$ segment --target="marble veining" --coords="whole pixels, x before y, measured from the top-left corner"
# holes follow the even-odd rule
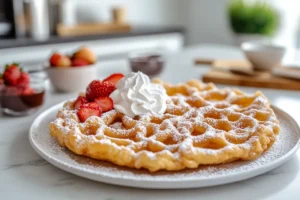
[[[53,185],[59,187],[67,185],[72,185],[75,181],[74,177],[70,176],[65,176],[67,177],[62,177],[62,178],[58,180],[58,182]]]
[[[28,167],[41,166],[49,165],[49,163],[43,159],[39,159],[35,160],[32,160],[28,162],[24,163],[14,164],[9,165],[3,168],[2,170],[8,170],[16,168],[24,167]]]

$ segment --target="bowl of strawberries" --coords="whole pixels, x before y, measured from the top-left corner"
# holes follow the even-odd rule
[[[15,116],[22,116],[30,114],[36,111],[42,105],[44,100],[45,86],[45,77],[38,73],[30,74],[22,70],[18,63],[7,64],[0,77],[0,99],[1,109],[3,113],[8,115]]]
[[[81,91],[85,88],[88,83],[97,78],[97,64],[96,66],[97,57],[93,51],[87,47],[84,46],[80,48],[70,56],[68,55],[64,55],[58,52],[52,54],[49,60],[49,65],[46,69],[48,76],[51,81],[53,86],[58,90],[64,92],[76,92]]]

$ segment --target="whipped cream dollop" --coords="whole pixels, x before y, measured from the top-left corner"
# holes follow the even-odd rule
[[[120,80],[116,86],[116,89],[110,96],[114,103],[114,108],[120,112],[124,114],[133,118],[135,116],[150,112],[162,114],[166,111],[166,102],[168,97],[164,88],[160,85],[151,83],[149,77],[141,72],[131,73]]]

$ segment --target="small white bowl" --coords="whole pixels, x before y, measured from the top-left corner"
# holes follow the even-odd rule
[[[248,60],[252,63],[254,69],[257,70],[271,70],[272,68],[280,66],[284,55],[285,53],[285,48],[280,46],[265,44],[260,43],[256,42],[245,42],[240,46]]]
[[[47,67],[46,70],[49,78],[56,89],[63,92],[78,92],[85,91],[86,88],[90,82],[96,79],[97,79],[97,64],[93,64],[93,65],[78,67]]]

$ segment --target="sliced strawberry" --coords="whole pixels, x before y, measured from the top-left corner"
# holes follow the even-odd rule
[[[113,100],[109,97],[99,97],[94,100],[98,105],[99,105],[102,110],[102,112],[105,112],[113,109]]]
[[[30,77],[28,73],[24,72],[22,72],[21,75],[18,80],[17,83],[18,86],[28,86],[30,82]]]
[[[82,96],[78,96],[78,97],[74,103],[74,109],[78,109],[82,106],[81,105],[88,103],[88,101],[86,97]]]
[[[89,103],[81,105],[81,106],[77,112],[77,115],[80,121],[81,122],[87,121],[85,120],[92,116],[101,116],[102,112],[100,107],[99,107],[97,103],[93,102],[92,102],[90,103]]]
[[[114,85],[116,85],[119,81],[121,79],[125,76],[124,75],[120,73],[115,73],[117,74],[113,74],[108,77],[102,81],[105,82],[109,82],[113,84]]]
[[[89,62],[81,58],[74,58],[72,61],[72,66],[75,67],[86,66],[90,64]]]
[[[86,96],[89,101],[94,101],[95,98],[102,97],[107,97],[116,89],[114,85],[109,82],[102,82],[98,80],[93,80],[88,86],[86,90]]]
[[[13,86],[17,85],[18,79],[19,79],[21,75],[21,71],[18,65],[17,64],[13,64],[11,65],[7,65],[3,75],[3,78],[6,85]]]
[[[51,66],[58,66],[58,62],[62,56],[61,54],[56,52],[57,53],[52,54],[52,55],[49,60]]]

